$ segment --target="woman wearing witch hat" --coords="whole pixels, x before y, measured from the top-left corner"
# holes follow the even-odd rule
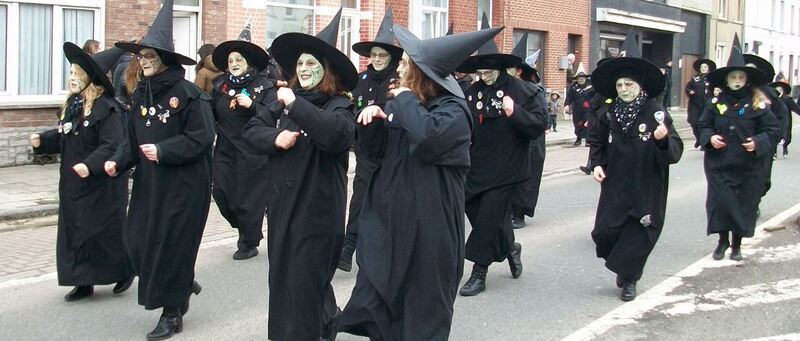
[[[369,58],[370,62],[366,71],[358,74],[359,84],[352,92],[356,113],[369,105],[376,105],[382,108],[388,100],[389,89],[391,81],[398,79],[397,69],[402,53],[402,49],[393,45],[394,36],[391,30],[393,23],[391,8],[386,13],[374,41],[361,42],[354,44],[352,48],[359,55]],[[347,232],[345,236],[340,260],[338,266],[342,271],[350,271],[352,267],[352,257],[357,244],[358,218],[365,190],[371,176],[380,160],[371,159],[357,142],[355,151],[356,161],[356,167],[347,225]],[[375,129],[374,125],[365,129]]]
[[[716,69],[716,63],[709,59],[698,59],[693,64],[693,68],[698,74],[691,78],[687,83],[684,91],[689,98],[689,104],[687,109],[688,115],[687,120],[691,127],[694,136],[697,141],[699,134],[697,125],[697,121],[706,104],[713,96],[713,88],[707,78],[708,73]],[[695,141],[694,146],[695,148],[699,147],[699,142]]]
[[[706,207],[708,221],[707,234],[719,234],[718,244],[712,256],[716,261],[724,258],[727,249],[731,248],[730,260],[742,260],[741,247],[742,237],[753,237],[759,204],[769,180],[772,161],[771,157],[780,138],[779,123],[767,104],[754,95],[754,89],[767,83],[768,78],[764,71],[746,65],[736,36],[727,65],[712,72],[708,76],[712,85],[722,89],[722,93],[710,100],[699,120],[701,146],[705,149],[705,171],[708,184]]]
[[[449,337],[454,302],[463,270],[464,248],[464,186],[470,162],[469,153],[472,121],[460,87],[451,74],[476,48],[495,36],[501,30],[492,29],[435,38],[421,41],[403,27],[394,24],[394,33],[405,52],[398,68],[401,79],[399,88],[391,90],[394,97],[383,109],[374,105],[363,109],[359,115],[359,142],[371,156],[378,157],[381,161],[369,183],[359,220],[359,251],[356,256],[360,268],[352,295],[342,315],[339,330],[375,340],[445,340]],[[368,125],[378,125],[376,130],[364,130]]]
[[[470,168],[467,176],[465,194],[465,212],[473,228],[466,242],[466,259],[474,263],[472,274],[459,293],[463,296],[474,296],[485,290],[488,267],[493,263],[508,261],[512,277],[517,278],[522,274],[521,244],[515,241],[514,231],[511,224],[512,205],[518,197],[518,188],[530,178],[529,142],[543,134],[547,123],[546,101],[543,88],[523,81],[507,74],[506,69],[519,64],[521,58],[499,52],[494,40],[489,40],[472,56],[458,67],[458,72],[477,73],[480,79],[464,92],[475,124],[470,149]],[[484,28],[489,28],[488,20],[484,15]]]
[[[75,44],[68,42],[64,44],[64,53],[71,64],[68,88],[70,93],[59,116],[59,128],[30,136],[31,144],[35,153],[53,154],[61,153],[59,192],[59,213],[56,250],[57,270],[59,285],[75,287],[65,297],[65,301],[74,301],[93,295],[93,286],[116,283],[112,293],[118,294],[128,289],[133,281],[133,276],[123,242],[123,226],[128,196],[127,178],[108,178],[102,166],[122,142],[124,135],[121,106],[114,98],[114,90],[106,74],[124,52],[120,49],[112,48],[90,56]]]
[[[765,98],[767,105],[778,121],[780,129],[780,138],[782,140],[786,136],[789,129],[788,122],[791,113],[785,103],[780,99],[780,95],[770,84],[764,84],[754,88],[755,94]],[[775,77],[775,70],[773,65],[765,59],[757,55],[749,54],[743,54],[744,60],[746,66],[754,67],[762,71],[766,75],[768,83]],[[764,196],[771,186],[771,177],[767,181],[765,188]],[[776,144],[772,159],[777,160],[777,146]],[[771,174],[772,163],[769,163],[769,173]]]
[[[245,125],[255,116],[262,112],[266,112],[276,104],[276,90],[263,72],[269,64],[269,56],[261,47],[241,39],[222,43],[215,50],[212,57],[213,62],[224,74],[214,80],[212,93],[214,117],[217,123],[217,138],[212,163],[212,194],[221,213],[233,228],[238,229],[239,237],[233,259],[242,260],[254,257],[258,254],[257,248],[263,238],[262,228],[267,198],[266,156],[260,154],[243,139],[242,134]]]
[[[331,282],[339,259],[345,227],[345,216],[348,154],[356,133],[351,101],[345,92],[354,88],[358,82],[356,69],[348,58],[336,48],[341,9],[331,23],[315,37],[300,33],[287,33],[275,38],[272,49],[275,59],[292,77],[288,87],[279,88],[277,92],[278,107],[259,113],[245,128],[244,137],[255,147],[268,154],[268,207],[269,305],[268,338],[272,340],[304,340],[335,339],[336,322],[340,313],[337,307]]]
[[[598,92],[613,100],[611,104],[603,106],[589,132],[590,155],[594,178],[601,184],[601,189],[592,237],[596,245],[596,256],[605,260],[605,266],[617,275],[615,284],[622,289],[620,299],[627,302],[636,298],[636,283],[641,277],[648,257],[655,245],[664,225],[669,179],[669,165],[679,162],[683,149],[683,143],[674,128],[672,118],[654,99],[664,90],[664,76],[655,65],[642,59],[637,45],[627,50],[625,56],[610,60],[597,67],[593,74],[594,85]]]
[[[788,146],[792,140],[792,113],[800,115],[800,106],[795,102],[791,96],[791,87],[785,82],[780,81],[769,84],[778,94],[780,99],[784,104],[788,111],[785,124],[786,128],[783,135],[784,142],[782,145],[782,154],[784,158],[788,157]]]
[[[114,176],[135,166],[127,225],[127,240],[130,246],[132,260],[139,279],[139,303],[148,310],[163,308],[163,312],[156,327],[146,336],[150,340],[163,340],[183,330],[183,317],[188,311],[190,293],[198,294],[201,288],[194,280],[194,268],[209,209],[211,194],[211,148],[214,138],[214,121],[209,96],[194,84],[184,79],[185,70],[181,65],[193,65],[194,60],[174,52],[172,36],[173,0],[166,0],[144,39],[137,43],[117,42],[117,47],[135,54],[142,67],[143,77],[137,86],[129,119],[128,148],[121,149],[105,165],[106,172]]]
[[[591,100],[595,93],[595,89],[589,80],[589,75],[583,70],[583,64],[579,64],[578,71],[574,78],[575,82],[568,86],[564,104],[567,111],[572,114],[572,118],[576,136],[576,140],[572,145],[579,146],[586,134],[587,122],[592,114],[591,105]]]

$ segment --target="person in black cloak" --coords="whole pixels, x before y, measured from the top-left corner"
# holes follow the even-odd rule
[[[212,92],[214,117],[216,121],[217,138],[212,161],[212,195],[222,215],[232,227],[238,229],[237,251],[233,255],[233,260],[242,260],[254,257],[258,254],[258,247],[263,236],[262,227],[267,201],[267,176],[266,171],[267,157],[261,154],[242,138],[243,128],[252,118],[276,105],[276,89],[263,72],[269,66],[269,55],[260,47],[242,39],[223,42],[212,53],[212,61],[217,68],[224,71],[223,75],[214,79]]]
[[[124,126],[122,120],[122,107],[114,98],[114,89],[106,74],[123,53],[121,49],[111,48],[91,56],[74,43],[66,42],[63,47],[65,55],[71,65],[68,85],[69,95],[59,115],[58,128],[31,135],[30,141],[35,153],[52,154],[61,153],[59,188],[59,211],[56,248],[56,263],[59,286],[75,286],[64,298],[69,302],[93,295],[95,285],[116,284],[112,292],[119,295],[130,287],[134,276],[130,267],[123,241],[123,227],[128,197],[127,179],[109,178],[104,171],[103,164],[114,152],[124,138]]]
[[[525,216],[533,217],[538,200],[539,192],[546,153],[546,147],[545,134],[541,134],[538,138],[531,140],[528,147],[529,169],[529,179],[517,187],[517,194],[512,203],[512,211],[511,224],[514,229],[519,229],[525,227]],[[509,74],[529,83],[534,89],[537,94],[544,89],[538,84],[540,79],[538,72],[535,68],[540,53],[539,49],[529,56],[527,52],[527,41],[528,35],[526,31],[510,54],[520,58],[520,62],[507,70]],[[547,107],[547,103],[545,98],[545,110]],[[545,128],[550,128],[548,123]]]
[[[336,48],[341,9],[330,24],[315,36],[299,33],[285,33],[276,38],[272,46],[273,56],[291,78],[288,86],[277,89],[278,107],[267,112],[261,112],[246,125],[243,137],[263,153],[269,154],[268,171],[268,225],[269,289],[268,338],[272,340],[304,340],[335,339],[337,321],[340,315],[331,283],[339,260],[345,227],[347,172],[349,153],[355,134],[355,122],[351,102],[345,92],[354,89],[358,83],[357,72],[349,58]]]
[[[397,67],[402,56],[402,49],[393,45],[394,36],[392,32],[393,19],[392,10],[388,9],[382,21],[374,40],[356,43],[352,46],[353,51],[362,56],[369,58],[370,62],[366,70],[358,75],[358,85],[352,92],[352,96],[355,102],[355,112],[359,112],[364,108],[371,105],[376,105],[383,108],[388,99],[391,82],[398,80]],[[350,203],[347,229],[338,268],[344,271],[352,271],[352,257],[357,245],[358,217],[367,185],[372,174],[377,167],[378,160],[370,158],[357,141],[355,146],[356,168],[353,183],[353,191]],[[365,127],[365,129],[376,129],[376,125]]]
[[[713,97],[713,88],[707,78],[708,73],[716,69],[716,63],[709,59],[698,59],[693,64],[693,68],[698,74],[691,78],[685,87],[685,93],[689,99],[687,110],[687,120],[692,130],[692,133],[695,138],[694,148],[698,148],[699,144],[698,140],[699,134],[697,123],[699,117],[708,101]]]
[[[778,93],[772,87],[767,84],[754,87],[754,97],[757,97],[768,106],[769,110],[773,113],[778,122],[780,131],[779,136],[779,141],[774,147],[772,157],[772,161],[777,160],[778,144],[781,144],[788,130],[788,118],[790,114],[789,109],[781,99]],[[768,84],[775,76],[775,71],[772,64],[760,56],[751,54],[743,54],[744,61],[746,66],[754,67],[760,70],[766,75]],[[766,195],[771,187],[771,174],[773,162],[767,162],[767,178],[762,196]],[[760,214],[757,210],[757,216]],[[739,44],[737,35],[737,43]]]
[[[457,70],[464,72],[477,72],[481,79],[464,92],[475,123],[470,151],[471,166],[467,176],[465,211],[473,229],[466,242],[466,259],[474,263],[471,275],[459,292],[462,296],[474,296],[485,290],[488,267],[494,262],[508,261],[513,279],[522,274],[521,245],[515,241],[511,220],[513,204],[520,201],[519,187],[531,178],[530,167],[529,143],[544,134],[547,119],[545,92],[543,88],[508,75],[506,69],[517,65],[522,61],[518,56],[499,53],[494,40],[490,40],[479,49],[477,54],[466,60]],[[489,28],[488,20],[484,14],[483,22],[484,28]]]
[[[588,117],[588,126],[589,128],[596,122],[599,112],[600,114],[606,105],[614,103],[614,98],[608,98],[602,94],[596,91],[590,102],[591,108],[591,113]],[[592,174],[591,159],[591,152],[587,156],[587,161],[585,166],[579,166],[579,170],[583,172],[586,176]],[[631,35],[630,38],[630,42],[623,42],[623,50],[632,47],[638,47],[638,45],[629,45],[631,44],[636,44],[635,37]],[[612,58],[610,57],[600,59],[597,63],[598,67]]]
[[[339,330],[377,340],[448,340],[453,314],[453,306],[463,271],[464,249],[464,188],[470,161],[469,151],[472,120],[461,90],[451,73],[480,46],[495,36],[501,29],[492,29],[421,40],[400,25],[394,25],[394,34],[405,52],[398,69],[401,79],[400,87],[391,91],[394,96],[383,109],[377,106],[368,106],[359,115],[359,142],[381,161],[369,184],[359,219],[359,252],[355,255],[360,268],[352,295],[343,312]],[[375,124],[381,127],[364,136],[364,127]]]
[[[589,133],[590,152],[594,178],[601,186],[592,238],[596,245],[596,256],[605,260],[605,266],[617,275],[615,284],[622,289],[620,299],[627,302],[636,298],[636,283],[641,277],[648,257],[655,245],[664,225],[669,181],[669,165],[679,161],[683,151],[683,143],[673,125],[673,121],[669,113],[654,100],[665,88],[664,76],[657,66],[641,58],[641,54],[637,46],[627,50],[625,56],[610,60],[597,67],[593,74],[594,85],[598,92],[609,98],[613,98],[613,103],[603,107]]]
[[[195,61],[174,51],[172,36],[173,0],[166,0],[146,35],[139,43],[119,42],[114,45],[135,55],[141,64],[143,77],[136,88],[128,126],[128,137],[125,148],[121,148],[105,164],[105,171],[111,176],[116,176],[135,166],[127,223],[126,236],[135,270],[139,277],[138,303],[148,310],[164,308],[158,324],[146,337],[150,340],[163,340],[183,330],[183,317],[189,309],[189,298],[192,293],[199,294],[201,287],[194,280],[194,268],[209,209],[211,194],[211,150],[214,139],[214,121],[209,96],[194,84],[184,79],[185,70],[181,65],[192,65]]]
[[[572,118],[575,130],[576,140],[572,145],[579,146],[585,137],[588,125],[587,121],[592,114],[591,109],[591,100],[595,93],[595,89],[589,80],[589,76],[583,68],[581,63],[575,76],[575,82],[569,85],[567,91],[564,104],[567,111],[572,114]]]
[[[768,82],[768,76],[757,68],[746,65],[736,36],[727,65],[710,73],[709,78],[712,85],[722,88],[722,93],[710,100],[699,120],[700,142],[705,151],[704,165],[708,186],[706,205],[708,223],[707,234],[719,234],[718,244],[712,255],[715,260],[723,259],[727,250],[731,248],[730,259],[738,261],[742,259],[741,250],[742,237],[753,237],[758,213],[758,207],[769,179],[772,161],[771,157],[780,138],[780,126],[775,116],[762,98],[756,96],[754,90]]]
[[[792,140],[792,113],[800,115],[800,106],[795,102],[791,96],[791,89],[788,83],[778,81],[780,82],[772,82],[770,85],[779,95],[780,99],[787,108],[789,112],[786,115],[786,120],[785,124],[786,128],[783,135],[782,154],[784,158],[788,158],[788,146]]]

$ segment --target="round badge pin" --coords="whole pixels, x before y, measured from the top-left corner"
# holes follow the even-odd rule
[[[89,121],[84,121],[83,124],[84,127],[88,127],[89,125]]]
[[[612,143],[612,136],[610,133],[608,137],[608,142],[609,144]]]
[[[483,103],[481,102],[477,102],[476,104],[476,108],[479,110],[481,110],[483,107]]]
[[[171,97],[169,101],[170,108],[177,109],[180,103],[179,99],[176,97]]]
[[[477,97],[479,100],[482,99],[483,95],[482,92],[479,92],[477,95]]]
[[[468,97],[468,101],[472,101],[473,99],[472,95],[469,95]]]
[[[232,97],[233,96],[236,94],[236,91],[232,89],[228,91],[228,95]]]
[[[502,98],[504,96],[504,92],[502,90],[498,90],[496,94],[496,95],[498,98]]]
[[[154,107],[150,107],[148,110],[148,114],[151,116],[154,116],[156,112],[155,108]]]
[[[640,133],[641,133],[645,132],[647,128],[646,124],[643,123],[638,126],[638,128]]]
[[[365,80],[367,77],[367,75],[365,74],[362,75],[362,80]]]
[[[140,113],[142,117],[146,116],[147,114],[147,109],[145,107],[141,107],[141,109]]]

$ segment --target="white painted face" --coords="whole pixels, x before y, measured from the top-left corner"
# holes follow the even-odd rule
[[[486,69],[478,69],[476,73],[478,74],[480,78],[485,84],[490,86],[494,84],[497,80],[500,74],[500,70]]]
[[[578,84],[582,85],[586,83],[587,79],[587,77],[581,76],[576,78]]]
[[[144,48],[138,53],[137,57],[140,62],[142,69],[144,77],[150,77],[159,73],[164,67],[161,59],[157,52],[153,49],[149,48]]]
[[[228,71],[234,76],[239,77],[245,74],[249,68],[249,65],[246,59],[238,52],[233,52],[229,53],[228,60]]]
[[[371,47],[370,58],[370,62],[376,71],[381,71],[387,68],[391,61],[391,54],[386,50],[377,46]]]
[[[506,71],[508,74],[514,77],[516,77],[517,73],[517,68],[515,67],[509,67],[511,68],[507,68]]]
[[[397,72],[401,79],[404,79],[409,69],[409,61],[410,59],[408,55],[404,52],[398,65],[398,67]]]
[[[714,87],[713,92],[713,94],[715,97],[720,95],[722,91],[719,87]]]
[[[777,93],[778,93],[779,97],[782,97],[784,95],[783,92],[783,88],[781,87],[776,87],[774,88]]]
[[[89,77],[86,73],[79,65],[75,64],[71,64],[70,69],[68,87],[70,94],[78,94],[82,92],[88,85],[90,81]]]
[[[709,72],[709,68],[708,64],[704,63],[703,62],[700,66],[700,73],[703,74],[707,74]]]
[[[726,76],[726,83],[729,89],[734,90],[738,90],[745,86],[747,82],[747,74],[743,71],[739,70],[735,70],[730,72]]]
[[[317,87],[321,82],[324,76],[325,71],[320,61],[312,55],[307,53],[304,53],[299,56],[296,67],[296,72],[301,88],[305,90],[311,90]]]
[[[641,87],[639,83],[634,80],[630,78],[622,77],[624,78],[619,78],[616,82],[616,90],[619,98],[623,101],[627,103],[633,102],[637,98],[641,92]]]

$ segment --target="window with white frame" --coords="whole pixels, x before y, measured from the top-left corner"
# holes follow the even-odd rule
[[[517,46],[517,45],[526,31],[528,33],[525,56],[528,57],[535,53],[535,51],[540,50],[540,52],[534,64],[541,78],[543,79],[545,69],[543,63],[545,52],[544,46],[545,40],[545,32],[520,29],[513,29],[513,46]]]
[[[728,6],[728,1],[726,0],[719,0],[719,10],[718,17],[722,19],[727,18]]]
[[[715,61],[717,66],[720,67],[725,66],[727,61],[726,62],[725,49],[725,44],[723,43],[718,42],[716,46]]]
[[[81,46],[89,39],[103,41],[102,18],[104,7],[104,0],[60,0],[30,3],[20,2],[4,2],[0,1],[0,95],[8,97],[3,100],[4,104],[17,105],[40,104],[48,105],[62,102],[66,92],[65,87],[69,66],[63,54],[62,44],[69,41]]]
[[[477,7],[477,29],[481,29],[482,20],[482,16],[485,14],[491,24],[492,20],[492,0],[478,0]]]
[[[283,33],[292,32],[299,32],[309,34],[314,34],[314,0],[276,0],[267,2],[266,15],[266,43],[267,47],[271,46],[275,38]]]
[[[448,0],[411,0],[409,3],[410,28],[416,35],[422,39],[427,39],[442,36],[446,33],[448,24]]]

